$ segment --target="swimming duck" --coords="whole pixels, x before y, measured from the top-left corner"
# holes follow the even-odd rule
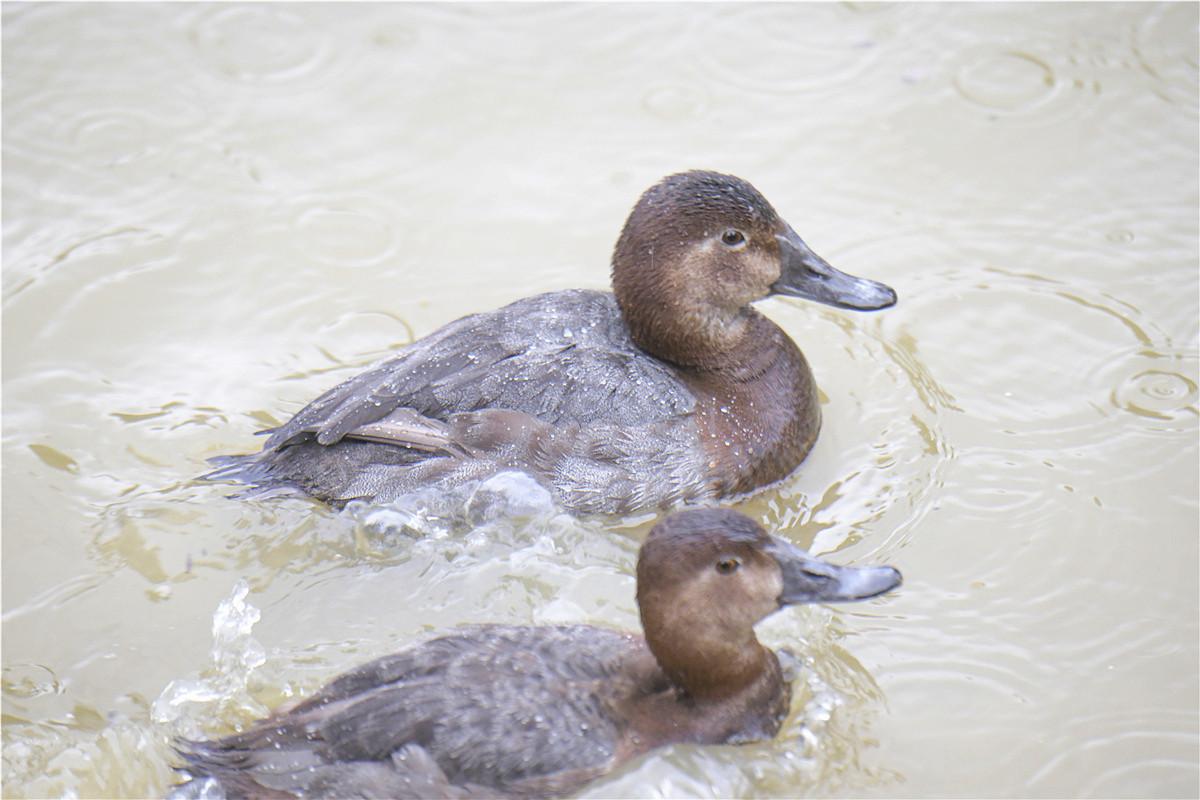
[[[785,605],[869,599],[898,587],[902,576],[893,567],[840,567],[817,559],[735,511],[709,508],[681,511],[656,524],[642,546],[637,563],[637,598],[644,636],[586,625],[543,627],[482,626],[465,629],[368,663],[342,675],[293,708],[279,711],[241,732],[222,739],[180,743],[190,795],[219,787],[227,798],[315,796],[361,797],[550,796],[571,792],[628,760],[670,743],[738,743],[774,737],[788,711],[791,692],[776,654],[758,642],[753,625]]]
[[[750,183],[730,175],[695,170],[666,177],[641,195],[618,238],[612,260],[612,293],[572,290],[542,294],[452,322],[389,359],[327,391],[269,434],[261,453],[213,459],[223,466],[205,478],[241,480],[262,490],[298,489],[337,506],[357,498],[386,502],[426,486],[454,487],[509,469],[524,470],[548,488],[562,506],[580,512],[620,514],[745,494],[784,478],[800,464],[813,445],[821,422],[816,385],[805,357],[784,331],[749,305],[772,294],[799,297],[846,309],[873,310],[893,306],[897,294],[884,284],[842,274],[811,250]]]

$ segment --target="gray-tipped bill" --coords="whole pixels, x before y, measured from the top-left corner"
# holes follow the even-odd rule
[[[783,589],[779,598],[780,605],[852,601],[869,599],[889,591],[901,585],[902,577],[899,571],[890,566],[872,567],[855,567],[834,565],[814,557],[784,539],[773,536],[768,552],[775,558],[781,569],[783,578]]]
[[[770,288],[770,293],[799,297],[841,308],[860,310],[877,310],[893,306],[897,300],[896,292],[884,284],[872,280],[851,276],[836,269],[818,255],[789,227],[786,232],[776,235],[781,255],[781,276]]]

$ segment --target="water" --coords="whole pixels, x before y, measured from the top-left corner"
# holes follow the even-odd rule
[[[815,249],[840,268],[894,285],[901,304],[879,315],[856,315],[780,299],[761,304],[805,349],[826,400],[823,437],[798,475],[740,508],[798,542],[843,562],[896,564],[907,578],[899,594],[858,606],[788,610],[761,626],[763,640],[796,650],[801,668],[793,711],[778,740],[741,747],[671,747],[586,790],[586,796],[1195,796],[1200,793],[1198,656],[1197,9],[1196,4],[918,5],[5,5],[3,12],[3,789],[5,796],[158,797],[170,786],[170,736],[225,733],[353,665],[458,624],[587,622],[634,628],[632,564],[649,520],[573,520],[516,480],[470,498],[415,498],[403,507],[334,512],[304,500],[227,501],[225,487],[194,484],[209,456],[257,447],[252,431],[285,418],[326,387],[456,317],[546,289],[607,286],[608,252],[636,195],[663,174],[696,166],[751,179]]]

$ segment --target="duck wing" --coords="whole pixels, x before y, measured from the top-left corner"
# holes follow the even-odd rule
[[[276,792],[312,792],[314,781],[327,780],[330,774],[388,787],[395,796],[421,795],[422,791],[400,791],[404,785],[428,789],[441,783],[470,792],[472,787],[498,789],[551,782],[589,780],[612,766],[620,733],[609,711],[616,692],[633,690],[616,679],[633,659],[644,656],[644,645],[638,636],[587,626],[539,627],[479,626],[373,661],[345,674],[299,705],[271,716],[246,731],[213,742],[184,742],[179,749],[194,779],[210,776],[225,786],[244,787],[252,783]]]
[[[493,409],[520,411],[547,423],[642,425],[689,413],[695,400],[670,367],[640,351],[632,341],[611,293],[572,289],[525,298],[497,310],[465,317],[412,344],[405,351],[322,394],[282,426],[272,431],[264,449],[277,449],[307,440],[331,446],[357,430],[368,440],[407,443],[405,426],[421,418],[428,420],[428,430],[413,432],[416,449],[439,449],[441,431],[436,424],[456,413]],[[371,437],[369,425],[389,418],[381,436]],[[412,409],[414,415],[393,416],[398,409]],[[433,432],[433,441],[420,445]]]

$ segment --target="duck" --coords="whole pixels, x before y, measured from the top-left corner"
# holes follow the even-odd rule
[[[733,509],[704,508],[678,511],[656,523],[641,546],[636,567],[636,595],[643,635],[590,625],[532,626],[481,625],[463,628],[351,669],[302,701],[221,739],[176,742],[185,780],[174,797],[278,798],[299,797],[551,797],[573,792],[635,758],[672,743],[737,744],[775,737],[789,710],[792,690],[776,653],[758,642],[755,623],[787,605],[866,600],[900,587],[903,576],[893,566],[839,566],[817,558]]]
[[[816,383],[805,357],[786,332],[750,304],[775,295],[802,298],[843,309],[870,311],[893,306],[898,296],[888,285],[840,272],[813,251],[752,184],[733,175],[697,170],[668,175],[644,192],[631,211],[613,249],[610,293],[590,290],[551,291],[456,320],[317,397],[282,425],[258,432],[268,436],[259,453],[217,457],[207,479],[245,483],[243,494],[300,492],[339,507],[356,500],[386,504],[427,487],[450,490],[513,469],[528,474],[549,491],[558,505],[573,512],[615,515],[657,511],[751,494],[790,475],[812,449],[822,421]]]

